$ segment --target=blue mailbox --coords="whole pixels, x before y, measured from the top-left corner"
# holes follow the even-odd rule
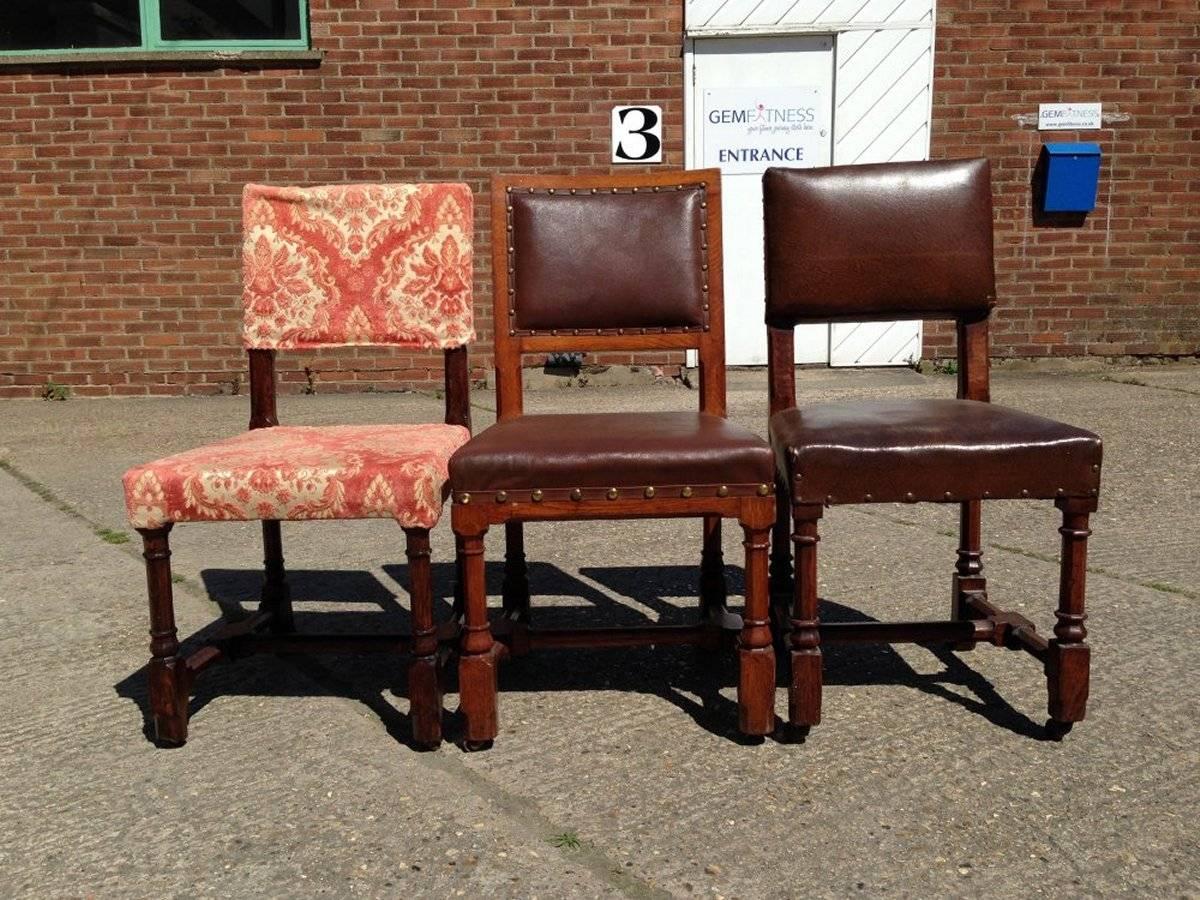
[[[1095,143],[1048,143],[1043,146],[1044,178],[1044,194],[1042,208],[1044,212],[1089,212],[1095,209],[1101,158],[1100,146]]]

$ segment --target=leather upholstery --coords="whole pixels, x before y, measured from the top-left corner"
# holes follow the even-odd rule
[[[982,315],[995,304],[989,164],[985,159],[847,166],[803,170],[768,168],[763,179],[766,246],[766,322],[784,329],[809,320],[877,320]]]
[[[157,528],[171,522],[274,519],[281,520],[392,518],[405,527],[433,528],[441,514],[449,456],[471,437],[467,429],[457,425],[421,424],[307,427],[283,426],[260,428],[130,469],[123,478],[129,521],[136,528]]]
[[[692,184],[679,189],[600,192],[531,189],[514,189],[509,195],[511,252],[513,327],[518,330],[603,330],[644,327],[701,328],[705,322],[704,234],[701,225],[707,215],[704,187]]]
[[[653,487],[667,485],[773,485],[774,465],[771,449],[761,438],[719,416],[698,412],[636,412],[630,413],[526,415],[493,425],[456,452],[449,462],[452,491],[457,492],[605,487]]]
[[[908,501],[956,501],[990,498],[1053,498],[1060,495],[1094,497],[1100,484],[1101,438],[1086,430],[1002,406],[978,401],[942,399],[900,399],[827,403],[783,410],[770,418],[770,435],[781,473],[790,484],[794,502],[827,504]]]

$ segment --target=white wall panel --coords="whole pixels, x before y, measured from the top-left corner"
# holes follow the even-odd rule
[[[773,29],[785,31],[791,28],[819,26],[832,33],[856,26],[910,26],[919,22],[933,22],[933,0],[687,0],[685,7],[685,26],[689,34],[746,29]]]

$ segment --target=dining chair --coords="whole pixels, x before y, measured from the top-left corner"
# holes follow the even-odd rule
[[[439,520],[447,491],[448,459],[470,436],[467,345],[474,337],[472,310],[473,200],[467,185],[426,183],[295,187],[246,186],[243,193],[243,342],[249,357],[250,420],[247,432],[129,469],[123,480],[129,522],[143,537],[148,583],[151,628],[149,698],[156,739],[163,745],[180,745],[187,739],[189,694],[199,672],[221,659],[252,652],[411,651],[408,681],[414,742],[421,747],[437,746],[441,739],[441,698],[430,570],[430,531]],[[297,635],[282,551],[281,522],[362,518],[393,518],[406,532],[412,635]],[[444,423],[310,426],[279,426],[276,408],[275,352],[363,345],[444,351],[445,413]],[[176,522],[261,521],[266,577],[257,614],[231,626],[186,656],[176,635],[168,535]]]
[[[468,749],[488,747],[497,733],[497,661],[504,655],[551,647],[720,644],[723,631],[739,634],[739,727],[750,736],[774,730],[775,659],[769,626],[767,552],[774,514],[772,453],[765,441],[726,419],[719,171],[706,170],[606,176],[496,176],[491,193],[493,284],[498,422],[455,453],[451,460],[452,524],[460,552],[465,602],[459,665],[460,697]],[[562,630],[536,628],[532,620],[522,531],[525,522],[676,517],[703,518],[699,623],[694,625]],[[700,411],[528,414],[523,409],[522,357],[558,351],[679,351],[698,350]],[[736,518],[745,534],[745,615],[740,618],[727,610],[721,540],[721,518]],[[503,619],[489,624],[484,578],[484,534],[502,523],[507,537]]]
[[[807,169],[770,168],[764,175],[767,322],[769,334],[770,435],[778,465],[778,504],[772,555],[772,577],[777,623],[790,629],[791,667],[789,722],[798,738],[821,720],[822,644],[846,641],[949,643],[966,650],[981,641],[1026,651],[1042,663],[1048,680],[1050,737],[1060,738],[1085,715],[1090,665],[1084,606],[1089,514],[1097,509],[1102,450],[1100,438],[1086,430],[990,402],[988,331],[995,295],[990,167],[984,158]],[[823,623],[818,616],[817,569],[818,523],[826,506],[932,502],[959,505],[960,536],[949,621]],[[957,399],[857,399],[797,406],[793,327],[812,322],[954,319],[957,333]],[[1062,515],[1061,581],[1053,637],[1046,639],[1025,616],[996,607],[989,598],[982,565],[981,502],[1001,499],[1053,500]],[[794,580],[788,546],[795,545]]]

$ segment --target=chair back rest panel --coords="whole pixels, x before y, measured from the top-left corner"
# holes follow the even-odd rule
[[[706,170],[628,175],[590,176],[496,176],[492,190],[493,278],[499,418],[504,419],[521,414],[521,354],[558,351],[699,349],[702,410],[723,414],[725,408],[719,171]]]
[[[363,184],[296,187],[246,186],[243,193],[243,340],[247,349],[311,349],[336,346],[387,345],[416,349],[448,349],[462,346],[474,339],[472,300],[473,204],[467,184]]]
[[[783,328],[810,321],[862,321],[913,318],[953,318],[984,315],[995,303],[989,163],[984,159],[894,163],[798,170],[771,168],[764,174],[767,324]]]
[[[704,185],[689,185],[681,189],[633,193],[633,189],[596,193],[560,192],[554,188],[518,190],[509,194],[509,219],[513,241],[510,306],[513,327],[521,334],[575,329],[596,334],[630,328],[702,329],[708,320],[703,244]]]

